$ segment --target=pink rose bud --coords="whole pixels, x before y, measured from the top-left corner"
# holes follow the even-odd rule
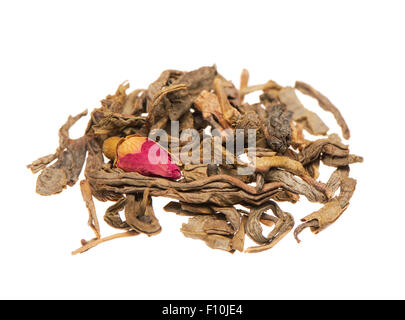
[[[127,172],[137,172],[146,176],[157,176],[174,179],[179,179],[181,176],[181,172],[176,163],[172,161],[171,155],[157,143],[145,137],[133,136],[129,136],[118,140],[114,137],[107,139],[104,143],[103,149],[106,156],[110,158],[114,157],[115,166]],[[111,148],[112,143],[116,145],[114,155],[112,155]]]

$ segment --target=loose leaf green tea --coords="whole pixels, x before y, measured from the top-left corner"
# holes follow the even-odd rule
[[[316,234],[337,220],[347,208],[356,186],[356,180],[349,177],[349,164],[364,161],[362,157],[352,154],[336,133],[328,134],[329,129],[317,114],[305,108],[296,95],[297,90],[317,100],[321,108],[332,113],[341,128],[344,139],[349,139],[350,131],[341,113],[324,95],[306,83],[297,81],[295,87],[278,85],[273,79],[264,84],[249,86],[249,72],[242,70],[239,89],[218,73],[216,66],[202,68],[189,72],[166,70],[146,89],[137,89],[127,94],[129,83],[121,84],[114,95],[108,95],[101,103],[101,107],[92,111],[88,125],[83,136],[73,140],[69,138],[69,128],[81,118],[87,115],[87,110],[67,120],[59,131],[59,146],[54,154],[42,157],[28,165],[33,173],[39,173],[36,190],[40,195],[53,195],[76,183],[84,165],[84,180],[80,181],[82,196],[89,213],[88,223],[96,237],[86,242],[72,254],[82,253],[103,242],[118,238],[145,234],[151,236],[159,234],[162,228],[152,206],[152,197],[164,197],[175,199],[164,206],[165,211],[189,217],[189,221],[183,224],[181,231],[186,237],[203,241],[211,248],[229,251],[259,252],[272,248],[294,228],[294,217],[280,208],[280,202],[297,203],[303,195],[308,201],[324,204],[321,209],[305,216],[293,233],[299,243],[298,235],[307,227]],[[112,205],[105,211],[104,220],[109,226],[125,231],[102,238],[93,198],[102,201],[113,201]],[[321,163],[336,168],[326,183],[318,180]],[[245,102],[246,96],[255,91],[261,91],[260,100],[253,104]],[[314,141],[305,139],[305,131],[322,137]],[[258,245],[245,249],[245,235]],[[263,225],[272,229],[267,235],[263,234]]]

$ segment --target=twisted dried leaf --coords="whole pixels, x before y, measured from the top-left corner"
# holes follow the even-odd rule
[[[355,163],[360,163],[364,161],[363,157],[355,155],[350,154],[350,155],[343,157],[336,157],[329,155],[325,155],[322,157],[322,161],[324,165],[335,167],[339,167],[344,166]]]
[[[294,236],[299,243],[298,234],[307,227],[310,227],[311,231],[316,234],[323,230],[330,225],[336,221],[343,213],[347,209],[350,200],[355,190],[356,184],[356,180],[351,178],[345,177],[342,175],[340,187],[340,192],[339,196],[335,197],[325,204],[320,210],[316,211],[300,220],[304,222],[304,225],[300,225],[294,233]]]
[[[80,185],[82,196],[87,208],[89,213],[89,217],[88,224],[90,227],[94,232],[96,236],[96,238],[100,238],[101,237],[100,233],[100,229],[98,219],[96,213],[94,202],[92,196],[91,188],[89,182],[86,180],[81,180]]]
[[[109,225],[114,228],[121,229],[130,229],[131,227],[126,222],[122,220],[119,214],[120,211],[124,210],[126,203],[126,198],[122,197],[124,198],[119,199],[116,203],[108,208],[105,213],[104,217],[104,221]]]
[[[339,137],[335,134],[330,134],[327,139],[319,139],[315,141],[308,143],[301,151],[298,156],[298,159],[304,166],[308,164],[321,158],[322,153],[326,156],[330,156],[345,157],[349,155],[349,150],[347,145],[342,144]]]
[[[249,73],[247,69],[243,69],[241,73],[240,80],[240,92],[247,88],[249,79]],[[246,95],[242,94],[241,93],[240,98],[241,103],[243,103],[244,97]]]
[[[286,87],[281,89],[279,93],[279,98],[281,102],[287,106],[287,110],[291,111],[293,114],[292,119],[297,122],[303,122],[305,129],[309,132],[314,135],[326,135],[329,129],[319,117],[319,116],[305,108],[299,100],[295,93],[294,88],[290,87]]]
[[[138,193],[132,194],[127,194],[126,198],[127,200],[125,206],[125,214],[126,222],[129,226],[135,230],[140,233],[144,233],[150,236],[155,235],[161,232],[161,227],[158,220],[155,216],[152,205],[152,201],[148,191],[145,191],[143,195]]]
[[[72,252],[72,255],[74,255],[85,252],[94,247],[102,243],[116,239],[120,238],[136,236],[140,234],[134,230],[130,230],[125,232],[116,234],[102,238],[96,239],[92,239],[92,240],[88,242],[84,241],[82,247]]]
[[[327,188],[325,184],[317,181],[309,175],[301,163],[290,158],[285,156],[274,156],[272,157],[268,157],[256,158],[255,166],[257,171],[267,173],[272,167],[281,168],[301,177],[305,181],[311,185],[318,190],[324,193],[327,198],[330,198],[330,192]]]
[[[196,216],[189,219],[188,223],[184,223],[180,231],[187,237],[194,239],[202,240],[210,247],[214,249],[219,249],[231,252],[233,251],[232,244],[232,238],[222,235],[225,234],[230,234],[230,230],[228,225],[223,223],[225,222],[219,218],[215,216]],[[209,234],[206,230],[210,230],[214,234]],[[212,226],[216,226],[213,229]]]
[[[219,103],[221,107],[221,112],[225,120],[231,125],[236,122],[239,117],[240,117],[240,114],[237,109],[234,108],[230,103],[224,87],[224,82],[221,78],[217,76],[214,81],[214,85],[215,91],[218,97]]]
[[[269,147],[276,152],[285,153],[291,144],[292,141],[291,134],[292,136],[290,122],[292,116],[292,112],[287,110],[285,106],[279,104],[273,106],[269,111],[268,119],[266,121],[266,129],[265,134]]]
[[[104,112],[97,112],[96,117],[96,121],[91,127],[94,134],[99,135],[119,135],[123,133],[121,132],[126,132],[126,135],[129,135],[131,131],[128,131],[131,129],[140,128],[145,125],[145,118],[141,116],[136,116],[124,114],[110,112],[109,110]]]
[[[242,252],[243,252],[244,248],[245,232],[245,226],[248,219],[246,216],[243,216],[241,222],[239,229],[235,234],[232,240],[232,249]]]
[[[294,225],[294,221],[292,217],[289,213],[282,211],[275,202],[270,201],[270,202],[262,206],[254,208],[250,211],[249,217],[246,224],[246,232],[250,238],[260,245],[247,248],[245,252],[251,253],[260,252],[272,248],[276,244],[292,229]],[[263,236],[261,227],[259,222],[262,214],[270,208],[278,219],[274,227],[267,237]]]
[[[300,179],[293,174],[287,171],[276,169],[271,169],[265,176],[265,181],[278,182],[283,182],[284,184],[283,188],[291,192],[303,195],[311,202],[320,202],[322,203],[328,200],[324,193],[321,192],[306,182]]]
[[[330,100],[312,87],[310,85],[300,81],[296,81],[295,88],[302,92],[302,93],[312,97],[317,100],[319,104],[324,110],[332,113],[342,130],[343,137],[346,139],[350,139],[350,131],[343,117],[340,112],[330,101]]]

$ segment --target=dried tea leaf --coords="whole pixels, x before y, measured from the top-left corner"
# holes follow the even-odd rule
[[[246,232],[250,238],[260,245],[248,248],[244,251],[249,253],[260,252],[271,248],[277,243],[292,229],[294,225],[294,221],[292,217],[289,213],[282,211],[275,202],[271,201],[266,204],[252,209],[249,215],[246,225]],[[273,229],[266,238],[262,233],[262,228],[260,225],[260,219],[263,213],[270,209],[278,219]]]
[[[245,149],[245,153],[249,154],[249,153],[253,154],[257,157],[271,157],[276,155],[277,153],[277,152],[270,150],[272,149],[258,147],[256,148],[247,148]]]
[[[320,174],[319,170],[320,164],[320,159],[317,159],[313,161],[304,166],[305,169],[312,178],[317,179],[319,179],[318,178]]]
[[[206,239],[205,240],[205,244],[206,242],[207,246],[213,249],[218,249],[233,253],[234,251],[232,247],[232,240],[231,238],[215,234],[211,234],[213,235],[208,235]]]
[[[323,230],[338,219],[343,213],[347,209],[350,200],[355,190],[356,184],[356,180],[351,178],[345,177],[342,176],[341,180],[340,191],[340,195],[332,199],[328,202],[319,210],[301,219],[304,223],[298,227],[294,232],[295,239],[299,242],[298,235],[301,231],[310,226],[311,231],[316,234]]]
[[[323,183],[317,181],[309,175],[300,162],[291,159],[291,158],[283,156],[275,156],[269,157],[256,158],[256,169],[260,172],[268,172],[270,168],[276,167],[277,168],[281,168],[301,177],[304,181],[311,185],[319,191],[323,192],[328,199],[330,196],[330,192],[327,188]]]
[[[308,144],[303,148],[298,156],[298,160],[304,165],[306,165],[312,162],[321,158],[321,154],[325,154],[333,156],[344,157],[349,154],[349,150],[347,145],[342,144],[339,138],[334,134],[330,134],[327,139],[319,139]]]
[[[92,126],[94,134],[99,135],[118,135],[124,131],[127,133],[125,135],[130,132],[124,130],[131,128],[140,128],[145,125],[145,118],[140,116],[125,115],[123,114],[106,111],[107,112],[97,112],[97,121]]]
[[[329,155],[325,155],[322,157],[322,161],[324,165],[335,167],[339,167],[344,166],[355,163],[359,163],[363,162],[363,157],[355,155],[350,154],[350,155],[343,157],[337,157]]]
[[[120,84],[114,95],[108,95],[105,99],[101,101],[103,108],[112,111],[110,112],[114,112],[121,113],[125,102],[127,98],[126,91],[129,87],[129,83],[125,81],[124,83]]]
[[[217,74],[217,71],[215,66],[212,67],[203,67],[193,71],[185,73],[172,83],[174,84],[172,85],[183,84],[188,88],[186,90],[182,90],[174,92],[168,94],[168,99],[170,102],[166,107],[170,120],[174,121],[180,119],[185,112],[189,110],[193,103],[196,97],[204,90],[211,90],[213,87],[213,82]]]
[[[148,115],[146,120],[146,124],[144,128],[146,134],[149,130],[156,129],[160,129],[164,127],[167,123],[169,119],[167,109],[171,103],[167,96],[171,92],[179,91],[187,89],[186,83],[174,83],[178,79],[177,75],[180,77],[183,73],[179,74],[175,71],[173,74],[172,71],[167,71],[162,73],[159,79],[154,83],[150,86],[146,94],[147,98],[147,109]],[[176,79],[170,77],[174,74],[176,77]]]
[[[184,178],[186,182],[189,182],[201,179],[207,177],[207,165],[205,164],[195,164],[197,165],[189,164],[185,164],[182,172]]]
[[[27,165],[27,169],[28,167],[34,174],[44,169],[46,166],[57,158],[57,153],[53,154],[52,154],[39,158],[31,163],[32,164]]]
[[[162,100],[165,97],[170,93],[171,93],[182,90],[187,90],[187,86],[183,83],[179,83],[177,84],[173,84],[167,87],[162,88],[159,92],[156,93],[151,102],[151,113],[155,108]]]
[[[224,117],[221,106],[216,95],[205,90],[203,90],[195,100],[194,105],[202,114],[203,118],[216,128],[223,129],[231,128],[230,124]]]
[[[87,110],[86,110],[73,117],[69,116],[66,122],[59,130],[59,146],[54,154],[48,155],[40,158],[32,162],[32,163],[26,166],[34,173],[36,173],[42,170],[50,163],[54,160],[61,156],[65,149],[71,144],[71,140],[69,137],[69,131],[72,126],[82,117],[87,115]]]
[[[321,192],[306,182],[300,179],[293,174],[287,171],[276,169],[272,169],[266,173],[265,177],[265,181],[278,182],[284,182],[284,188],[289,191],[295,193],[305,196],[309,201],[314,202],[320,202],[322,203],[328,200],[324,193]]]
[[[251,112],[256,113],[263,123],[268,116],[268,112],[262,107],[260,103],[252,104],[248,104],[246,103],[244,104],[238,108],[238,109],[241,114],[242,115],[246,113],[250,113]]]
[[[305,83],[300,81],[296,81],[295,88],[302,92],[302,93],[310,96],[316,99],[321,107],[326,111],[328,111],[332,113],[342,130],[343,137],[346,139],[350,139],[350,131],[343,117],[338,109],[331,103],[329,99],[309,85]]]
[[[146,90],[142,89],[137,89],[133,91],[127,96],[127,97],[121,111],[122,114],[129,115],[139,115],[145,112],[146,112]]]
[[[217,76],[214,81],[214,85],[215,91],[218,97],[219,103],[221,107],[221,112],[225,120],[231,125],[236,122],[240,115],[239,111],[233,107],[230,103],[228,99],[228,95],[226,94],[224,86],[224,82],[221,78]]]
[[[216,218],[213,218],[209,216],[202,215],[198,215],[194,217],[191,217],[188,221],[188,223],[183,223],[182,225],[181,232],[187,237],[189,237],[195,239],[201,239],[201,237],[206,237],[207,235],[204,229],[205,224],[209,221]]]
[[[163,208],[166,212],[171,212],[175,213],[180,216],[195,216],[199,214],[198,212],[189,211],[182,208],[180,203],[179,202],[171,201]]]
[[[146,92],[148,103],[147,113],[151,111],[150,107],[150,103],[153,99],[154,96],[165,87],[170,85],[174,83],[178,78],[184,74],[184,72],[176,70],[166,70],[161,73],[161,74],[157,80],[150,84]]]
[[[238,212],[234,207],[212,207],[214,210],[225,215],[226,219],[232,226],[234,230],[238,230],[240,226],[241,220],[240,214]]]
[[[282,88],[278,88],[276,89],[271,89],[266,91],[262,94],[260,96],[260,101],[267,111],[271,110],[271,109],[273,106],[281,104],[281,102],[279,98],[279,90]]]
[[[89,212],[89,217],[88,224],[90,227],[94,232],[96,236],[96,238],[100,238],[101,237],[100,233],[100,229],[98,219],[96,213],[95,207],[89,182],[87,180],[83,180],[80,182],[80,186],[83,199],[85,202]]]
[[[291,126],[291,140],[292,140],[291,144],[293,147],[294,148],[302,150],[302,148],[306,146],[306,145],[310,142],[306,140],[303,133],[304,126],[302,123],[298,122]]]
[[[291,158],[284,156],[274,156],[270,157],[256,157],[256,171],[267,173],[271,168],[275,167],[282,168],[296,175],[303,176],[308,174],[300,162],[291,159]]]
[[[319,117],[319,116],[305,108],[299,100],[295,93],[294,88],[290,87],[286,87],[281,89],[279,93],[279,97],[281,102],[286,105],[287,109],[293,113],[292,119],[297,122],[302,122],[306,130],[308,130],[311,134],[316,135],[326,135],[329,129]]]
[[[98,239],[94,239],[88,242],[84,241],[82,247],[72,252],[72,255],[74,255],[85,252],[94,247],[102,243],[112,240],[125,237],[130,237],[135,236],[140,234],[134,230],[130,230],[125,232],[116,234],[102,238]]]
[[[220,234],[209,234],[205,231],[209,225],[214,225],[220,229],[221,224],[223,228],[228,228],[222,223],[217,223],[220,221],[224,221],[216,217],[210,216],[196,216],[191,218],[190,218],[187,224],[184,223],[180,231],[187,237],[194,239],[202,240],[210,247],[214,249],[219,249],[231,252],[232,250],[232,239],[228,237],[224,236]],[[219,230],[222,234],[224,230]]]
[[[250,86],[240,90],[240,95],[245,95],[253,92],[262,90],[262,91],[266,92],[274,90],[275,91],[279,91],[282,87],[274,81],[272,80],[270,80],[264,84]]]
[[[155,216],[152,205],[152,201],[147,190],[143,195],[138,193],[132,194],[127,194],[126,198],[125,211],[126,223],[132,228],[138,232],[146,234],[150,236],[160,233],[161,229],[159,222]]]
[[[252,110],[243,113],[237,120],[234,125],[235,129],[242,129],[244,134],[244,143],[247,144],[249,137],[248,133],[249,133],[248,129],[254,129],[256,132],[256,146],[260,148],[268,147],[267,145],[265,133],[264,124],[262,120],[257,112]],[[267,149],[269,152],[273,150]]]
[[[215,212],[211,207],[202,205],[198,205],[182,202],[180,203],[182,210],[193,212],[197,214],[214,214]]]
[[[217,219],[212,219],[207,221],[204,225],[204,231],[208,234],[215,234],[228,236],[233,234],[235,231],[225,220]]]
[[[266,121],[266,129],[265,134],[269,147],[276,152],[285,153],[289,147],[292,141],[291,134],[292,136],[290,122],[292,116],[292,112],[287,110],[284,105],[279,104],[273,106],[269,111],[268,119]]]
[[[239,229],[237,231],[234,236],[232,240],[232,249],[242,252],[243,252],[244,248],[245,232],[245,226],[248,219],[246,216],[243,216],[241,222]]]
[[[231,106],[237,109],[237,111],[241,104],[241,100],[239,92],[239,90],[234,86],[233,82],[226,79],[221,75],[217,74],[216,78],[220,80],[221,80],[221,85],[223,89],[225,95]]]
[[[240,91],[241,91],[246,88],[247,88],[249,79],[249,74],[248,70],[244,69],[243,69],[241,73],[240,80]],[[244,98],[244,94],[242,94],[241,93],[240,98],[241,103],[243,103]]]
[[[264,175],[262,173],[258,172],[257,174],[256,172],[256,191],[259,192],[263,189],[265,182]]]
[[[305,221],[317,220],[318,224],[316,227],[312,227],[311,230],[315,233],[319,232],[323,228],[337,220],[344,211],[345,207],[341,207],[337,199],[333,199],[327,203],[319,210],[303,218],[302,221],[307,222]],[[317,232],[314,231],[317,230]]]
[[[216,212],[211,208],[206,206],[196,205],[186,203],[182,203],[171,201],[163,208],[167,212],[172,212],[178,214],[176,215],[184,216],[188,216],[205,215],[213,214]]]
[[[124,210],[126,203],[126,197],[125,199],[124,197],[119,200],[113,205],[108,208],[104,216],[104,221],[109,225],[114,228],[121,229],[130,229],[131,227],[126,222],[122,220],[119,214],[120,211]]]
[[[50,195],[60,193],[67,185],[72,186],[76,183],[80,174],[86,156],[87,146],[87,137],[85,136],[73,141],[62,154],[58,155],[58,161],[52,165],[42,170],[37,180],[36,192],[42,195]]]
[[[335,193],[340,186],[341,184],[342,179],[347,178],[349,175],[350,170],[349,166],[344,166],[336,169],[332,174],[329,179],[327,183],[327,186],[332,193]]]
[[[299,201],[300,197],[298,194],[285,190],[280,190],[271,198],[274,200],[280,202],[288,202],[295,203]]]

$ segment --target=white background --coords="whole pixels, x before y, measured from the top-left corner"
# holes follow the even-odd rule
[[[377,298],[405,298],[404,221],[404,123],[404,6],[402,1],[248,1],[11,1],[0,3],[1,177],[0,256],[0,298],[61,298],[188,299]],[[348,211],[333,225],[316,236],[305,230],[298,245],[290,234],[273,249],[257,254],[231,254],[206,247],[203,242],[186,238],[178,230],[187,219],[162,211],[167,199],[154,199],[155,211],[163,227],[162,233],[155,237],[142,236],[116,240],[99,246],[82,255],[71,256],[70,252],[80,246],[79,239],[93,237],[87,225],[87,213],[77,185],[51,197],[41,197],[35,193],[36,177],[24,166],[37,158],[55,151],[58,141],[57,132],[68,116],[99,106],[99,101],[125,80],[130,80],[131,89],[144,88],[166,68],[189,70],[216,63],[223,75],[238,85],[241,68],[250,70],[252,85],[273,79],[284,85],[293,85],[296,79],[308,82],[327,96],[341,110],[351,129],[350,151],[365,157],[365,163],[352,165],[351,176],[359,181]],[[281,207],[294,215],[296,221],[320,207],[303,199],[296,205],[281,203]],[[302,97],[304,104],[321,115],[333,132],[341,133],[331,114],[325,113],[309,97]],[[101,219],[108,204],[96,202],[103,236],[115,233]],[[73,138],[81,136],[87,123],[87,119],[81,121],[70,131]],[[331,168],[325,168],[320,179],[326,181]]]

